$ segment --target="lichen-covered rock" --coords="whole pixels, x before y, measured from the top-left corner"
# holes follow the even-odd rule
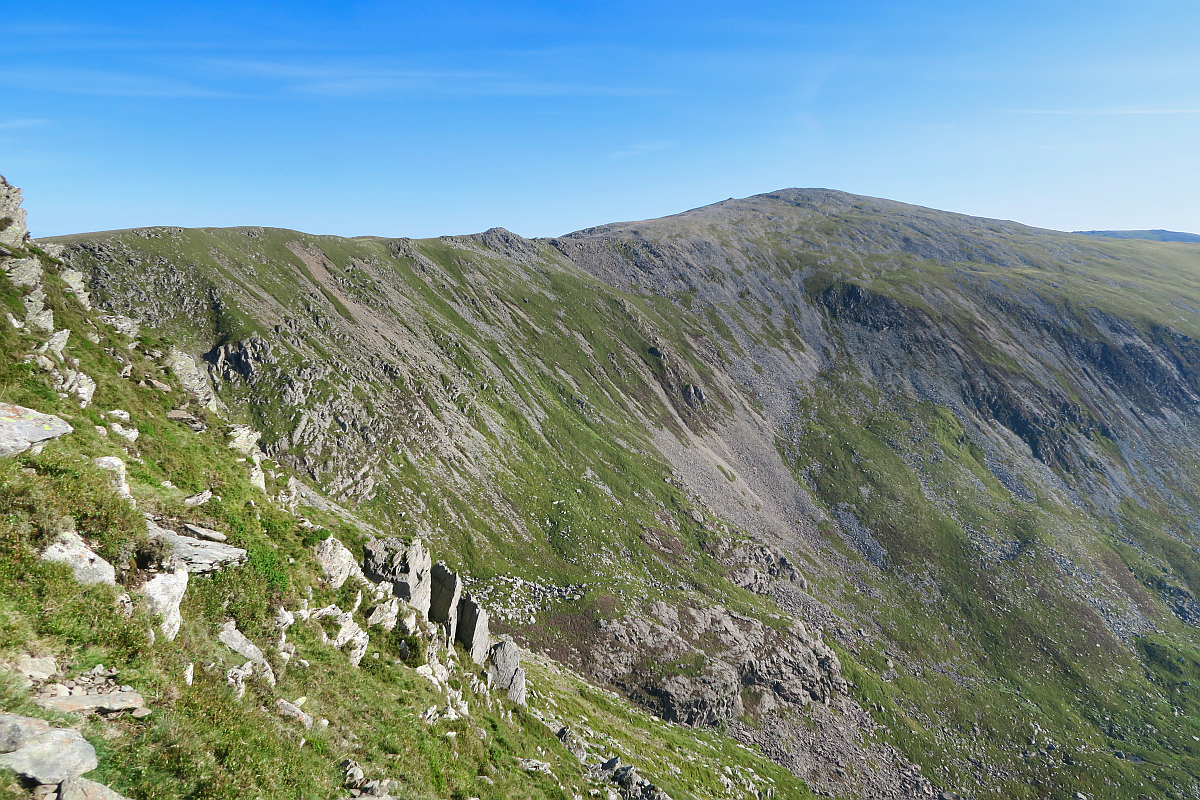
[[[50,729],[50,725],[43,720],[6,713],[0,713],[0,753],[7,753],[19,749],[27,743]]]
[[[0,457],[15,455],[74,431],[72,426],[60,418],[52,415],[43,414],[24,407],[0,402]]]
[[[525,673],[520,664],[520,650],[513,642],[505,640],[497,643],[490,652],[491,663],[489,674],[493,684],[506,692],[510,701],[518,705],[526,705],[526,690]]]

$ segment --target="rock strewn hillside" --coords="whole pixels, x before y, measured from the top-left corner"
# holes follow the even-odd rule
[[[206,366],[221,401],[261,431],[263,487],[286,505],[298,497],[285,472],[297,470],[376,525],[429,538],[465,571],[501,629],[663,715],[688,724],[721,725],[830,794],[919,795],[933,786],[974,796],[1127,796],[1130,791],[1185,797],[1193,789],[1197,586],[1195,531],[1200,252],[1190,245],[1098,240],[821,190],[786,190],[657,220],[604,226],[549,241],[525,240],[504,230],[424,241],[320,237],[272,229],[144,229],[59,239],[106,309],[138,318]]]

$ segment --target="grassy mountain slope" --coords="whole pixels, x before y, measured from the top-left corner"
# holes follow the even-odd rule
[[[516,707],[477,688],[465,653],[435,655],[451,668],[450,688],[463,692],[471,716],[428,724],[420,718],[427,708],[445,704],[445,695],[414,669],[420,658],[403,655],[410,641],[372,629],[369,653],[358,669],[323,640],[329,630],[316,621],[290,627],[287,640],[297,648],[292,661],[276,653],[278,608],[356,606],[354,585],[331,589],[313,557],[313,545],[332,534],[360,553],[365,537],[359,521],[314,493],[298,490],[285,469],[269,462],[272,478],[294,492],[278,502],[252,483],[249,461],[227,446],[227,430],[240,414],[207,408],[162,362],[171,346],[159,333],[131,329],[94,309],[73,288],[63,263],[27,239],[0,252],[0,302],[16,322],[25,320],[29,297],[41,291],[57,331],[70,331],[60,359],[42,346],[49,334],[28,323],[0,325],[0,402],[18,404],[66,419],[75,430],[35,452],[0,459],[0,666],[23,654],[55,656],[65,682],[103,663],[141,693],[154,713],[141,720],[125,714],[80,718],[46,711],[10,669],[0,669],[0,711],[37,716],[80,728],[97,750],[101,766],[89,776],[132,798],[344,798],[342,761],[353,758],[370,778],[394,779],[393,798],[572,798],[612,785],[589,774],[585,765],[620,755],[673,797],[728,798],[731,784],[798,797],[811,796],[802,782],[781,767],[718,733],[683,731],[547,662],[529,661],[530,706]],[[222,531],[249,555],[245,565],[190,579],[183,606],[179,636],[168,642],[137,592],[153,572],[156,548],[147,536],[146,513],[178,529],[186,522]],[[45,545],[70,528],[117,568],[119,586],[79,586],[67,566],[38,558]],[[244,662],[216,639],[222,624],[230,619],[268,654],[279,683],[252,677],[240,702],[226,681],[226,670]],[[60,387],[54,378],[69,367],[94,379],[95,389],[86,405]],[[124,459],[136,507],[119,494],[109,473],[94,466],[95,457]],[[298,701],[318,722],[310,732],[276,712],[280,697]],[[8,270],[31,259],[42,273],[36,287],[14,283]],[[0,797],[28,797],[30,789],[5,770],[0,777]],[[140,432],[133,442],[111,431],[113,408],[127,412],[126,427]],[[166,415],[181,408],[208,426],[199,433]],[[553,775],[523,769],[519,758],[548,763]],[[183,499],[207,489],[216,495],[203,505],[186,505]],[[120,594],[133,595],[132,612],[123,614]],[[566,723],[574,732],[565,742],[555,734]],[[365,607],[353,616],[365,628]]]
[[[916,763],[936,786],[979,797],[1190,796],[1196,791],[1198,607],[1196,404],[1200,393],[1200,248],[1192,244],[1087,238],[820,190],[786,190],[656,220],[606,226],[551,240],[526,240],[502,230],[430,240],[320,237],[276,229],[144,229],[58,238],[105,308],[140,318],[169,344],[204,359],[230,411],[264,432],[268,493],[286,499],[286,475],[298,472],[384,530],[424,536],[472,577],[503,630],[673,721],[716,726],[763,751],[824,792],[884,797],[920,794]]]

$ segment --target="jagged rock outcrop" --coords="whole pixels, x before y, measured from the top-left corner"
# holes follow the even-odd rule
[[[446,628],[448,642],[457,641],[457,631],[459,624],[459,606],[463,589],[463,584],[457,573],[452,571],[440,562],[432,565],[430,573],[430,603],[428,617],[430,621],[442,624]]]
[[[171,557],[184,565],[188,572],[204,574],[244,563],[247,557],[247,551],[222,542],[201,539],[182,535],[160,525],[154,519],[147,519],[148,536],[153,539],[160,539],[166,542],[171,550]]]
[[[189,570],[180,563],[150,578],[137,590],[144,599],[149,613],[159,615],[162,619],[160,629],[167,640],[174,640],[182,624],[182,618],[179,608],[187,589]]]
[[[365,556],[363,571],[372,581],[390,582],[394,594],[428,619],[432,594],[432,563],[430,554],[421,540],[417,539],[408,544],[394,538],[377,539],[373,538],[364,546]]]

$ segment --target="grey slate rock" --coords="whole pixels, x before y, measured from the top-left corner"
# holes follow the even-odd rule
[[[235,652],[258,666],[267,679],[270,685],[275,686],[275,678],[273,670],[260,649],[237,629],[235,621],[229,620],[222,627],[217,639]]]
[[[59,789],[59,800],[126,800],[128,799],[102,784],[80,777],[75,777],[62,782]]]
[[[149,518],[146,525],[151,538],[161,538],[170,542],[174,549],[174,558],[182,562],[190,573],[210,573],[226,567],[241,565],[246,559],[248,551],[220,542],[203,540],[179,534],[158,524]]]
[[[299,707],[283,698],[278,698],[276,703],[279,713],[283,716],[295,719],[301,723],[306,730],[311,730],[313,725],[313,718]]]
[[[168,640],[173,640],[177,634],[182,623],[179,606],[186,591],[189,573],[187,569],[178,566],[173,571],[158,574],[145,583],[138,591],[145,598],[148,610],[152,613],[160,615],[162,619],[161,630]]]
[[[492,648],[490,673],[493,683],[507,692],[509,700],[515,704],[526,705],[526,692],[525,672],[520,666],[519,648],[510,641],[501,641]]]
[[[464,593],[459,602],[458,617],[457,640],[462,643],[474,662],[481,666],[486,663],[491,646],[488,612],[468,593]]]
[[[373,538],[364,546],[365,556],[364,570],[368,578],[377,581],[387,581],[392,584],[394,594],[403,600],[427,618],[430,614],[432,557],[419,538],[407,545],[398,539],[390,537],[383,539]]]
[[[38,736],[50,730],[50,725],[43,720],[6,713],[0,713],[0,753],[9,753],[22,747],[27,743]]]
[[[136,690],[93,695],[89,694],[38,698],[38,704],[47,709],[66,713],[87,713],[95,711],[111,712],[136,709],[144,706],[144,698]]]
[[[0,457],[16,455],[38,445],[72,432],[73,427],[60,418],[52,415],[43,414],[24,407],[7,403],[0,403]]]
[[[459,622],[459,605],[463,589],[463,584],[457,573],[452,571],[440,562],[432,565],[431,572],[431,590],[430,605],[428,617],[430,621],[444,624],[447,630],[448,642],[456,641],[456,635]]]
[[[103,584],[112,585],[116,584],[114,567],[90,549],[78,534],[73,531],[60,533],[56,540],[41,553],[41,560],[67,564],[72,568],[76,581],[84,585]]]
[[[20,749],[0,755],[0,768],[8,768],[21,775],[40,784],[57,784],[96,769],[98,763],[95,751],[79,732],[71,729],[51,729],[27,741]]]
[[[349,549],[332,535],[315,546],[314,554],[318,564],[334,589],[340,588],[349,578],[354,577],[365,581],[356,559]]]

